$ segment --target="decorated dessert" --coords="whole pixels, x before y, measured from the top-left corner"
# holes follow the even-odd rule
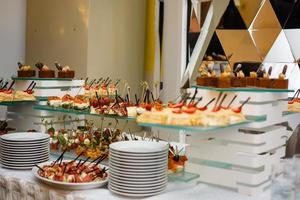
[[[263,74],[263,76],[257,80],[257,86],[259,87],[266,88],[270,88],[271,86],[271,81],[270,76],[272,72],[272,67],[270,67],[267,74],[264,69]]]
[[[246,87],[246,80],[245,75],[241,69],[242,65],[240,64],[239,64],[234,71],[235,76],[231,78],[231,87]]]
[[[217,87],[220,88],[227,88],[231,87],[231,75],[232,71],[230,66],[228,64],[225,70],[223,64],[220,64],[220,68],[221,74],[219,78],[218,76],[217,83]]]
[[[55,76],[55,71],[50,69],[49,67],[40,62],[36,63],[35,65],[39,70],[38,74],[39,78],[54,78]]]
[[[246,85],[249,87],[256,87],[257,85],[257,83],[258,77],[256,72],[250,72],[250,76],[248,77],[246,77]]]
[[[216,87],[217,85],[217,83],[216,72],[212,69],[214,64],[212,61],[203,61],[201,65],[198,70],[200,74],[200,77],[197,78],[197,84],[201,86],[209,86]]]
[[[89,100],[82,95],[79,95],[75,96],[75,97],[73,101],[73,108],[76,110],[84,110],[89,109],[90,103],[89,105]]]
[[[58,78],[74,78],[75,76],[75,72],[74,70],[70,70],[72,69],[68,66],[66,66],[62,67],[59,63],[55,62],[55,65],[58,70]]]
[[[31,66],[27,65],[24,65],[20,62],[18,62],[18,66],[19,68],[18,73],[18,77],[34,77],[36,74],[35,70],[33,70]]]
[[[278,79],[272,79],[271,82],[271,87],[275,89],[288,89],[289,82],[287,78],[286,80],[286,74],[288,66],[286,64],[283,68],[282,72],[278,75]]]

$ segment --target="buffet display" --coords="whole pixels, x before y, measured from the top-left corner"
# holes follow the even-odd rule
[[[249,77],[246,77],[241,68],[242,66],[240,63],[233,71],[229,64],[224,70],[224,66],[221,62],[220,67],[220,73],[219,77],[214,69],[213,71],[214,61],[204,61],[199,68],[200,75],[197,79],[197,85],[201,86],[222,88],[241,87],[256,87],[260,88],[283,89],[288,89],[288,80],[286,77],[287,65],[284,66],[282,72],[278,76],[278,78],[270,78],[272,71],[272,67],[269,68],[268,73],[262,66],[256,71],[251,71]]]

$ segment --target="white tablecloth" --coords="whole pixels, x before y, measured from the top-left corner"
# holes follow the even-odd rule
[[[101,200],[114,200],[125,199],[124,197],[112,194],[107,188],[102,188],[90,190],[76,191],[65,191],[50,187],[40,182],[34,178],[30,170],[10,170],[0,167],[0,200]],[[160,195],[148,198],[150,200],[159,200],[163,199],[182,200],[198,199],[205,200],[271,200],[269,190],[259,196],[251,197],[238,194],[232,191],[203,184],[187,183],[169,182],[166,192]]]

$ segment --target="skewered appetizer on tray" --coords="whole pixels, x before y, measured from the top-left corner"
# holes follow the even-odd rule
[[[87,130],[78,129],[76,130],[65,130],[55,131],[52,127],[47,131],[50,136],[50,146],[52,150],[73,151],[78,155],[82,154],[87,157],[94,158],[98,157],[98,156],[107,154],[109,144],[117,141],[121,141],[123,138],[120,129],[112,129],[108,128],[101,130],[91,130],[91,127]]]
[[[168,162],[168,168],[171,173],[173,173],[180,172],[184,170],[185,162],[188,160],[187,157],[188,156],[182,155],[183,148],[179,150],[178,151],[177,145],[174,149],[174,147],[170,145],[169,147]]]
[[[33,81],[32,81],[26,90],[22,91],[16,91],[14,96],[14,100],[17,101],[35,101],[36,99],[34,95],[32,94],[34,94],[34,90],[33,90],[36,85],[37,84]]]
[[[31,66],[27,65],[24,65],[20,62],[18,62],[18,66],[19,68],[18,73],[18,77],[35,77],[36,73],[35,70],[33,70]]]
[[[299,96],[300,92],[300,89],[298,89],[295,93],[291,100],[288,103],[288,111],[291,112],[300,112],[300,100]]]
[[[49,164],[41,164],[41,166],[37,165],[36,166],[39,170],[37,171],[38,175],[44,178],[55,181],[67,183],[82,183],[97,182],[105,180],[108,178],[107,170],[106,166],[102,168],[99,164],[108,156],[106,155],[98,157],[91,162],[88,162],[89,158],[82,160],[77,161],[81,155],[80,155],[73,160],[67,161],[63,161],[63,156],[65,152],[63,152],[59,158],[55,161]]]
[[[39,78],[54,78],[55,76],[55,71],[50,69],[49,67],[40,62],[36,63],[35,65],[39,70],[38,74]]]
[[[223,94],[221,92],[216,101],[215,98],[212,99],[202,107],[198,106],[198,103],[203,99],[199,97],[197,101],[195,97],[198,90],[196,90],[192,98],[188,104],[187,99],[189,98],[189,94],[184,96],[180,102],[176,103],[171,102],[166,106],[158,110],[154,108],[149,111],[145,111],[144,113],[137,117],[137,121],[141,123],[150,123],[167,125],[184,126],[202,126],[206,127],[211,126],[224,126],[237,123],[242,122],[246,120],[245,116],[242,113],[242,108],[250,99],[249,97],[242,105],[237,108],[231,108],[231,106],[236,97],[233,98],[228,106],[224,107],[223,102],[227,96],[225,93],[222,99],[221,98]],[[208,110],[208,107],[214,100],[215,102],[214,108],[212,110]]]
[[[89,98],[96,98],[96,92],[99,97],[110,97],[115,95],[118,91],[117,87],[120,81],[121,80],[117,80],[117,81],[113,83],[113,82],[110,78],[106,78],[106,79],[101,78],[98,80],[95,79],[88,83],[88,81],[86,78],[86,83],[84,87],[85,94],[84,95]]]
[[[0,89],[0,102],[7,101],[13,101],[13,90],[12,88],[15,82],[16,81],[11,82],[10,85],[9,84],[9,82],[8,81],[3,84],[3,80],[1,80],[2,87]],[[7,89],[8,84],[9,86],[8,88]]]

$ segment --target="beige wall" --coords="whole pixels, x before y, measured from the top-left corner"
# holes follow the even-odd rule
[[[48,65],[53,67],[53,61],[59,61],[62,65],[66,64],[75,69],[77,77],[84,77],[86,74],[87,52],[88,20],[89,0],[27,0],[27,23],[26,46],[26,62],[32,65],[39,61],[45,62]]]
[[[88,52],[87,73],[88,77],[94,78],[104,76],[104,77],[108,76],[115,79],[120,78],[127,80],[129,83],[133,92],[137,92],[139,88],[139,82],[143,79],[144,57],[145,20],[146,0],[91,0],[90,11],[90,18],[88,38]]]

